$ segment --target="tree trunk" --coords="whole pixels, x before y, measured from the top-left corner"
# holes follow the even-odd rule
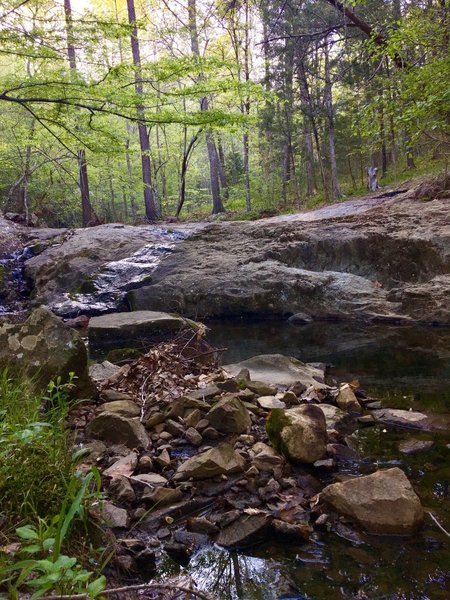
[[[189,159],[192,151],[199,136],[203,132],[200,128],[190,141],[188,146],[186,143],[186,129],[185,132],[184,151],[181,169],[180,180],[180,187],[178,205],[177,203],[176,217],[178,218],[181,212],[183,205],[185,201],[186,181],[186,177]]]
[[[307,195],[310,196],[317,194],[315,175],[314,155],[313,146],[313,141],[311,127],[311,123],[310,106],[306,73],[302,57],[298,63],[298,71],[300,94],[300,98],[303,115],[303,136],[305,155],[307,187]]]
[[[90,196],[88,175],[85,149],[80,149],[77,153],[79,176],[79,184],[81,195],[82,219],[83,226],[86,227],[99,224],[99,220],[94,211],[90,200]],[[76,56],[75,47],[73,41],[73,26],[72,17],[71,0],[64,0],[64,8],[67,42],[67,51],[70,69],[74,72],[77,72],[76,61]]]
[[[224,212],[224,209],[220,195],[219,170],[219,163],[218,154],[211,131],[208,127],[206,131],[206,139],[209,162],[210,174],[211,192],[213,204],[212,214],[218,214]],[[196,11],[196,0],[188,0],[188,24],[189,28],[192,54],[196,60],[200,57],[198,38]],[[209,103],[207,97],[203,97],[200,102],[200,111],[208,111],[209,107]],[[204,78],[200,75],[200,80]]]
[[[331,177],[332,189],[332,194],[334,198],[339,198],[342,196],[338,179],[335,143],[334,109],[332,99],[332,86],[328,43],[326,43],[324,51],[325,53],[325,75],[324,98],[324,104],[327,112],[330,158]]]
[[[145,122],[145,108],[140,101],[137,106],[138,122],[138,129],[141,152],[142,173],[142,177],[144,188],[144,196],[145,212],[147,220],[152,221],[157,220],[159,216],[153,192],[149,137]],[[129,24],[133,27],[131,38],[131,46],[133,59],[133,63],[135,68],[135,89],[136,93],[139,98],[143,96],[143,83],[141,77],[141,63],[139,42],[136,21],[136,16],[134,0],[127,0],[127,4]]]

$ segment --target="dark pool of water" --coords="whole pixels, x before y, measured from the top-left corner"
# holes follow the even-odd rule
[[[191,574],[201,589],[207,590],[224,600],[336,600],[340,599],[441,600],[450,598],[450,540],[426,514],[423,530],[411,538],[366,536],[356,537],[345,531],[316,533],[308,543],[288,544],[274,539],[245,553],[232,553],[213,546],[202,550],[193,557],[185,570]],[[217,346],[228,346],[223,358],[225,363],[238,361],[259,353],[282,353],[307,361],[322,361],[332,364],[331,375],[339,380],[358,379],[363,387],[383,400],[386,406],[410,407],[435,412],[450,412],[450,329],[373,327],[367,328],[347,324],[315,323],[302,328],[271,322],[258,323],[216,322],[211,324],[210,341]],[[350,468],[362,473],[389,466],[400,466],[412,480],[426,511],[431,511],[448,530],[450,526],[450,437],[375,427],[361,430],[354,435],[353,442],[364,457],[364,462]],[[398,442],[409,437],[434,438],[435,448],[423,454],[404,456],[398,451]],[[162,576],[178,573],[184,570],[168,558],[160,566]]]

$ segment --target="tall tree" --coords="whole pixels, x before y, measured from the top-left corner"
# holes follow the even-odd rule
[[[90,198],[89,182],[85,148],[80,148],[77,152],[78,159],[79,181],[79,185],[81,194],[82,216],[83,227],[91,226],[98,224],[98,219],[93,209]],[[66,26],[67,42],[67,50],[70,69],[75,74],[77,73],[76,54],[73,36],[73,26],[71,0],[64,0],[64,9]]]
[[[136,94],[138,98],[137,110],[138,118],[138,129],[141,152],[142,173],[142,177],[144,189],[144,196],[145,212],[147,220],[154,221],[158,219],[159,214],[155,200],[152,179],[149,136],[145,121],[146,121],[145,109],[142,99],[144,91],[142,77],[142,69],[135,6],[134,0],[127,0],[128,17],[129,23],[132,27],[131,40],[132,55],[135,72],[135,79],[134,81]]]

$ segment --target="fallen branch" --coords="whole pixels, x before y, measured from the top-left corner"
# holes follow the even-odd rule
[[[430,511],[426,511],[427,513],[432,519],[439,529],[449,537],[450,537],[450,533],[443,527],[437,519]]]
[[[194,590],[190,588],[171,584],[162,584],[154,582],[150,582],[146,584],[139,584],[107,589],[101,592],[101,596],[112,596],[116,594],[142,590],[156,589],[176,591],[184,592],[200,599],[201,600],[213,600],[212,597],[204,592]],[[43,600],[89,600],[90,597],[88,593],[81,593],[79,594],[42,596]]]

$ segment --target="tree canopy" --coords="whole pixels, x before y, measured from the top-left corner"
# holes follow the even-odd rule
[[[105,221],[133,221],[184,214],[227,211],[253,214],[272,210],[296,208],[325,199],[332,200],[365,187],[367,166],[378,166],[386,181],[398,179],[404,170],[445,160],[449,142],[449,9],[445,0],[343,0],[176,0],[0,0],[0,106],[3,133],[0,148],[0,185],[2,210],[28,214],[32,211],[50,225],[90,225]]]

